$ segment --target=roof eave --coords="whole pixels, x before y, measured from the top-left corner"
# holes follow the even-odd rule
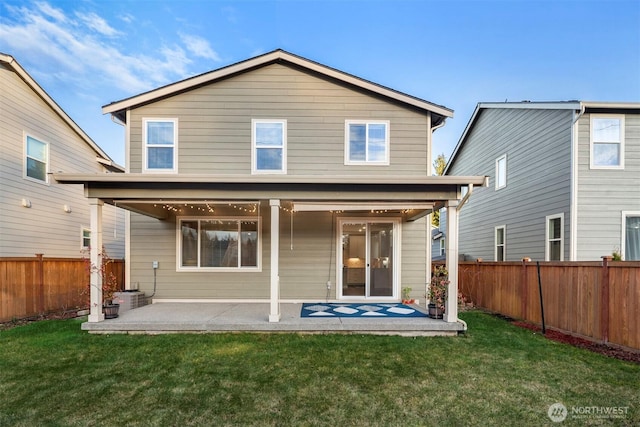
[[[314,72],[405,104],[415,108],[431,112],[442,117],[434,122],[434,126],[439,124],[448,117],[453,117],[453,110],[447,108],[366,80],[279,49],[271,52],[177,82],[116,102],[111,103],[102,107],[103,114],[111,113],[123,122],[126,118],[126,110],[164,98],[190,89],[257,68],[278,62],[289,63]]]
[[[59,117],[77,134],[94,150],[99,157],[113,164],[113,161],[80,127],[55,101],[28,73],[11,55],[0,53],[0,61],[6,64],[33,90]]]

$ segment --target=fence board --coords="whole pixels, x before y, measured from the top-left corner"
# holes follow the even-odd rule
[[[546,325],[569,333],[617,344],[640,350],[640,266],[640,262],[607,262],[540,262],[540,269]],[[539,293],[537,265],[530,262],[461,262],[459,266],[459,288],[465,297],[479,307],[511,317],[540,324],[542,320]],[[609,288],[603,301],[603,290]],[[608,313],[604,320],[601,313]]]
[[[44,258],[40,255],[34,258],[0,258],[0,321],[7,321],[35,316],[49,312],[85,307],[87,303],[86,297],[81,292],[89,286],[89,273],[86,259],[52,258]],[[113,273],[121,290],[124,286],[124,260],[110,260],[105,266],[105,271]]]

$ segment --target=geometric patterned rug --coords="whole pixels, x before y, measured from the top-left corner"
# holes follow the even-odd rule
[[[352,317],[369,318],[392,317],[428,317],[427,314],[421,312],[409,306],[399,303],[359,303],[355,304],[341,303],[304,303],[301,312],[301,317],[317,317],[321,318],[332,317]]]

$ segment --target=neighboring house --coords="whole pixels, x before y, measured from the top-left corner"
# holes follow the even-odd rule
[[[130,211],[127,254],[129,286],[154,295],[154,301],[270,302],[269,321],[280,319],[280,301],[400,301],[402,286],[412,287],[416,298],[423,296],[430,277],[429,215],[437,203],[449,206],[449,215],[456,215],[462,186],[484,184],[485,177],[432,177],[432,132],[453,115],[451,110],[283,51],[278,50],[105,106],[102,110],[125,125],[127,173],[106,175],[55,175],[60,182],[83,183],[97,217],[102,203],[115,204]],[[448,322],[457,322],[457,307],[453,297],[445,315]],[[103,320],[97,310],[89,316],[90,323]],[[457,280],[452,280],[451,295],[457,295]],[[449,230],[447,235],[455,240],[456,230]]]
[[[442,261],[446,259],[446,208],[441,208],[439,212],[439,224],[437,227],[432,225],[431,235],[432,243],[432,261]]]
[[[46,257],[78,258],[82,256],[81,251],[87,247],[90,237],[89,205],[82,185],[60,185],[50,175],[55,172],[98,174],[110,171],[123,172],[111,160],[10,55],[0,54],[0,203],[2,207],[0,218],[0,257],[32,257],[36,254],[42,254]],[[105,211],[103,226],[105,247],[112,258],[122,258],[124,254],[124,212],[111,207]]]
[[[477,189],[459,218],[459,252],[468,259],[501,260],[515,261],[527,257],[537,260],[557,260],[574,261],[597,260],[618,250],[625,260],[640,260],[640,103],[569,102],[482,103],[478,104],[446,168],[446,175],[464,175],[481,174],[490,176],[490,186]]]

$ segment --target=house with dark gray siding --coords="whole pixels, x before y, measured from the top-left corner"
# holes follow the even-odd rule
[[[640,103],[570,102],[553,102],[479,103],[464,131],[445,170],[445,175],[486,175],[490,177],[489,187],[475,189],[473,196],[459,216],[459,254],[471,260],[513,261],[528,257],[534,260],[594,261],[618,251],[624,260],[640,260]]]
[[[88,249],[91,235],[89,205],[82,185],[61,185],[50,176],[57,172],[96,174],[124,172],[60,107],[11,55],[0,54],[0,203],[2,210],[0,217],[0,257],[32,257],[36,254],[58,258],[80,258],[83,251]],[[111,258],[122,258],[124,254],[124,212],[110,205],[105,211],[103,221],[104,247]]]
[[[103,205],[116,205],[130,212],[127,227],[127,286],[153,296],[153,302],[202,302],[269,303],[268,321],[280,321],[280,304],[298,302],[400,302],[402,287],[412,287],[412,298],[424,298],[431,275],[430,213],[441,206],[447,206],[449,250],[456,250],[456,214],[468,198],[462,198],[462,189],[485,184],[485,176],[432,176],[432,133],[454,114],[450,109],[386,87],[284,51],[278,50],[103,106],[103,111],[125,126],[126,166],[125,174],[55,174],[57,182],[83,185],[93,211],[92,236],[100,237],[100,218]],[[448,264],[451,280],[444,321],[457,325],[457,263]],[[101,322],[99,277],[92,275],[92,311],[89,323]]]

